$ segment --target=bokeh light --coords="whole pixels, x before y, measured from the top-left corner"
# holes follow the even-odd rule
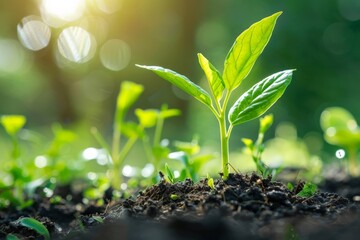
[[[74,21],[82,17],[85,10],[85,4],[84,0],[43,0],[40,6],[40,9],[43,20],[49,25],[53,27],[60,27],[68,22]]]
[[[360,1],[358,0],[338,0],[338,4],[339,10],[342,16],[346,19],[350,21],[355,21],[360,20]]]
[[[35,16],[30,16],[23,18],[21,22],[17,25],[17,29],[18,37],[23,46],[29,49],[29,50],[36,51],[40,50],[46,47],[49,43],[51,36],[51,31],[49,27],[37,17]]]
[[[105,13],[110,14],[114,13],[120,9],[122,5],[122,0],[93,0],[94,5],[101,11]]]
[[[59,53],[66,59],[72,62],[79,63],[84,63],[90,60],[94,56],[96,49],[96,41],[94,37],[90,33],[83,29],[79,27],[70,27],[63,30],[60,34],[58,38],[57,44]]]
[[[8,39],[0,39],[0,72],[11,73],[13,73],[17,71],[21,68],[23,67],[26,58],[26,54],[24,49],[22,47],[18,42],[19,41]]]
[[[125,68],[129,63],[131,57],[131,53],[130,48],[127,43],[121,40],[117,39],[113,39],[108,41],[101,47],[100,54],[100,59],[103,65],[108,69],[114,71],[119,71]]]

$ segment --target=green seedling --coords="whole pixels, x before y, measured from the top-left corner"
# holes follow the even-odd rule
[[[351,113],[344,108],[336,107],[331,107],[324,110],[321,115],[320,120],[320,124],[324,132],[324,137],[326,141],[330,144],[342,147],[347,150],[348,156],[348,173],[352,176],[359,176],[359,168],[357,160],[357,156],[358,150],[360,146],[360,129],[355,119]],[[339,156],[339,158],[343,158],[345,156]]]
[[[40,222],[33,218],[25,217],[26,218],[21,218],[18,222],[20,225],[26,227],[35,231],[40,235],[44,237],[45,240],[50,240],[50,236],[49,232],[45,226]]]
[[[170,199],[174,200],[174,201],[178,199],[178,195],[174,194],[171,194],[170,197]]]
[[[173,184],[177,181],[176,180],[174,176],[173,172],[169,167],[167,163],[165,165],[165,171],[167,176],[167,180],[171,183]]]
[[[135,142],[137,138],[133,137],[128,138],[127,143],[126,142],[122,148],[121,141],[121,136],[123,132],[123,129],[128,129],[128,131],[132,130],[136,131],[136,127],[133,127],[133,125],[127,124],[126,125],[125,118],[129,109],[136,101],[144,90],[142,85],[127,81],[123,81],[121,85],[119,93],[117,99],[114,119],[113,124],[113,130],[112,145],[111,149],[105,140],[96,128],[92,128],[91,131],[95,138],[99,143],[108,153],[111,156],[112,164],[110,168],[111,184],[114,189],[119,190],[121,182],[121,170],[123,163],[124,159]]]
[[[117,99],[113,130],[112,147],[110,148],[106,141],[98,131],[96,128],[92,128],[92,133],[101,146],[106,150],[111,157],[112,163],[110,170],[112,182],[111,184],[114,189],[119,190],[122,179],[121,178],[121,171],[125,159],[135,144],[139,139],[143,142],[145,150],[150,162],[154,164],[155,168],[159,169],[159,162],[163,155],[168,153],[167,148],[161,145],[161,136],[165,119],[180,115],[180,111],[176,109],[170,109],[165,105],[162,106],[160,110],[154,109],[136,109],[135,114],[138,119],[138,123],[125,121],[127,113],[132,105],[133,105],[143,92],[143,86],[129,81],[124,81],[121,86]],[[150,137],[145,130],[151,128],[155,128],[154,138],[151,144]],[[121,145],[122,136],[126,137],[127,139],[125,143]]]
[[[220,133],[221,149],[222,167],[223,179],[228,178],[229,170],[229,140],[233,127],[240,124],[256,118],[260,116],[264,113],[280,98],[291,81],[294,70],[287,70],[276,73],[264,79],[256,84],[243,94],[233,105],[228,112],[227,109],[231,94],[239,87],[243,80],[247,77],[255,63],[270,39],[277,20],[282,12],[278,12],[254,24],[238,36],[227,55],[224,65],[224,70],[222,74],[201,54],[198,55],[200,65],[204,71],[210,87],[210,94],[205,90],[191,81],[186,77],[174,71],[157,66],[150,66],[136,65],[139,67],[152,71],[159,76],[187,93],[208,107],[215,116],[218,121]]]
[[[190,178],[195,182],[199,180],[200,176],[199,172],[203,167],[205,163],[209,160],[214,158],[213,154],[199,154],[200,150],[201,150],[196,137],[190,142],[174,141],[174,145],[177,151],[168,154],[168,158],[171,159],[180,161],[184,165],[180,172],[179,181],[187,179],[185,178]]]
[[[265,147],[263,142],[265,134],[272,124],[273,122],[273,116],[274,115],[270,114],[262,118],[260,118],[260,125],[259,130],[258,137],[255,143],[250,139],[246,138],[243,138],[242,141],[245,145],[246,146],[246,150],[250,153],[254,162],[256,166],[257,171],[265,178],[269,176],[270,174],[273,177],[278,174],[281,169],[279,168],[271,168],[265,164],[262,160],[262,154],[264,151]]]
[[[307,181],[303,187],[303,188],[297,195],[299,196],[308,198],[313,196],[316,192],[317,190],[317,186],[315,184],[308,182]]]
[[[4,128],[7,134],[11,137],[13,146],[13,150],[11,155],[14,160],[17,161],[20,156],[21,152],[20,153],[19,139],[18,134],[20,131],[24,126],[26,122],[26,118],[24,116],[20,115],[5,115],[1,116],[0,121],[1,124]],[[20,163],[18,161],[19,165],[20,167]]]
[[[215,190],[214,181],[215,180],[211,177],[209,176],[211,175],[207,174],[207,183],[209,187],[213,190]]]

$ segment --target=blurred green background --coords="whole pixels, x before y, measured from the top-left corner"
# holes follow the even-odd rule
[[[185,75],[198,84],[205,86],[204,76],[197,62],[197,53],[201,51],[221,72],[224,59],[234,40],[239,34],[253,23],[278,11],[285,12],[279,19],[271,40],[252,71],[238,91],[239,95],[256,82],[275,72],[285,69],[297,68],[293,82],[279,102],[269,110],[275,115],[275,125],[281,122],[292,122],[298,130],[298,136],[304,137],[308,134],[322,137],[319,119],[322,110],[329,106],[341,106],[347,108],[358,120],[360,112],[359,101],[360,80],[360,0],[285,1],[265,0],[171,0],[77,0],[67,1],[14,0],[0,2],[0,114],[23,114],[28,120],[26,127],[40,131],[49,130],[51,123],[57,122],[70,127],[77,126],[83,133],[80,143],[81,148],[95,143],[87,131],[92,126],[96,126],[106,135],[110,136],[115,102],[120,84],[123,80],[130,80],[144,85],[146,90],[134,107],[149,108],[159,108],[164,101],[172,108],[180,108],[183,113],[181,117],[166,121],[164,137],[189,141],[194,134],[199,134],[201,146],[218,146],[219,142],[216,119],[203,106],[151,73],[135,67],[135,64],[157,65],[172,69]],[[239,148],[241,137],[255,138],[259,121],[253,121],[236,128],[233,133],[231,149]],[[55,2],[68,2],[63,7]]]

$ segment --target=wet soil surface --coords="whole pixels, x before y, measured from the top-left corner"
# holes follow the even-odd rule
[[[357,239],[351,237],[360,234],[360,226],[359,207],[357,203],[334,193],[324,192],[318,192],[310,197],[301,197],[297,194],[302,190],[304,184],[300,182],[291,192],[283,183],[263,179],[255,174],[245,175],[231,174],[227,180],[215,180],[214,189],[209,188],[206,179],[194,184],[190,179],[182,182],[171,184],[163,180],[159,183],[139,193],[137,197],[119,201],[105,207],[97,207],[90,205],[75,204],[72,209],[59,204],[55,205],[44,202],[36,204],[27,216],[35,217],[46,225],[51,232],[53,239],[191,239],[268,239],[346,239]],[[22,213],[12,216],[8,213],[0,212],[0,233],[0,238],[5,237],[7,233],[23,233],[23,236],[33,236],[27,239],[42,239],[35,233],[14,224]],[[105,223],[99,223],[95,216],[100,216]],[[54,209],[59,212],[54,216]]]

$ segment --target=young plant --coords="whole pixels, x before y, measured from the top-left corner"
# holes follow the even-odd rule
[[[198,54],[199,62],[207,78],[210,88],[210,93],[194,83],[184,76],[171,70],[156,66],[149,66],[137,65],[138,67],[153,71],[157,75],[173,84],[193,97],[208,107],[215,116],[218,121],[220,133],[222,165],[223,179],[228,178],[229,172],[229,140],[233,127],[240,124],[256,118],[260,116],[264,113],[280,98],[291,81],[292,75],[294,70],[287,70],[276,73],[264,79],[256,84],[243,94],[227,112],[229,99],[234,90],[239,87],[243,80],[247,77],[256,61],[264,49],[270,39],[278,17],[282,14],[278,12],[254,24],[238,36],[227,55],[224,65],[224,70],[222,74],[201,54]]]
[[[360,146],[360,129],[355,119],[350,112],[345,109],[338,107],[331,107],[324,110],[321,115],[320,119],[320,123],[322,128],[324,132],[324,137],[326,141],[330,144],[335,145],[342,147],[346,149],[349,156],[348,159],[348,171],[351,176],[359,176],[359,168],[357,160],[357,156],[358,150]]]
[[[111,149],[105,140],[96,128],[92,128],[92,132],[99,143],[108,153],[111,157],[112,163],[110,170],[111,184],[114,189],[119,190],[121,183],[121,172],[123,165],[125,159],[136,142],[141,139],[144,144],[144,147],[150,161],[154,164],[155,168],[159,168],[159,160],[163,154],[164,150],[167,154],[166,148],[161,146],[160,141],[165,119],[180,115],[181,112],[177,109],[168,109],[166,105],[163,105],[160,110],[154,109],[136,109],[135,114],[138,119],[138,123],[125,121],[125,118],[129,109],[136,101],[140,96],[143,91],[143,86],[129,81],[124,81],[121,85],[120,91],[117,98],[117,102],[114,120],[112,144]],[[154,135],[153,144],[150,143],[150,138],[145,129],[156,127]],[[127,139],[125,143],[121,145],[122,135],[126,137]]]
[[[174,141],[174,145],[177,151],[169,153],[167,157],[170,159],[179,161],[183,164],[183,168],[180,171],[180,175],[178,179],[181,180],[185,180],[186,178],[190,178],[195,182],[200,180],[200,170],[208,160],[215,158],[213,154],[199,154],[201,149],[196,138],[195,138],[190,142]]]
[[[18,134],[20,131],[24,126],[26,122],[26,120],[25,116],[19,115],[4,115],[0,117],[0,122],[3,126],[7,134],[11,137],[13,146],[12,154],[11,155],[13,159],[13,160],[17,161],[21,154],[20,150]],[[21,165],[18,161],[19,166]]]
[[[272,178],[273,177],[281,170],[278,168],[271,168],[266,165],[262,160],[262,154],[264,150],[264,146],[263,142],[264,136],[267,130],[269,129],[273,122],[273,116],[274,115],[270,114],[262,118],[260,118],[260,125],[259,130],[258,137],[255,143],[250,139],[246,138],[243,138],[242,141],[245,145],[246,146],[246,150],[250,153],[256,166],[257,171],[265,178],[272,174]]]

